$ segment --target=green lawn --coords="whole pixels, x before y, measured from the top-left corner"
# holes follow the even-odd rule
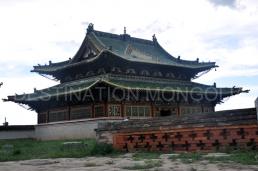
[[[84,144],[82,148],[68,148],[68,149],[64,147],[63,142],[67,142],[72,140],[46,141],[40,141],[29,139],[24,139],[22,140],[0,140],[0,161],[24,160],[29,159],[35,159],[42,158],[40,159],[49,158],[56,158],[67,157],[76,158],[95,155],[104,155],[108,154],[110,155],[115,153],[111,145],[101,144],[97,143],[94,139],[76,140],[77,141],[81,142]],[[8,146],[12,146],[14,147],[9,150],[3,147]]]
[[[29,139],[24,139],[22,140],[0,140],[0,161],[9,161],[20,160],[35,159],[58,158],[77,158],[91,156],[102,156],[107,155],[110,157],[115,157],[120,153],[114,150],[111,145],[101,143],[97,143],[95,139],[71,140],[42,141],[40,141]],[[210,162],[218,162],[222,163],[229,162],[239,163],[248,165],[253,164],[258,165],[258,151],[231,151],[227,153],[231,156],[221,157],[205,157],[206,153],[180,153],[178,156],[174,155],[170,157],[171,161],[178,159],[185,163],[189,163],[196,162],[203,160],[207,160]],[[132,160],[156,160],[160,158],[161,153],[149,152],[137,152],[132,155]],[[79,148],[68,148],[63,145],[64,142],[69,142],[74,141],[82,142],[83,146]],[[143,166],[134,166],[137,167],[150,167],[151,163],[147,163]],[[12,146],[9,150],[5,146]]]

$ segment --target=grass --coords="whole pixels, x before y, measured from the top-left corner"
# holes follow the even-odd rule
[[[129,166],[123,167],[123,169],[130,170],[142,170],[151,169],[153,168],[162,166],[162,161],[160,160],[147,160],[143,162],[145,163],[143,164],[134,164],[133,166]]]
[[[172,156],[168,158],[174,160],[179,159],[184,163],[190,163],[198,161],[202,159],[202,153],[182,153],[177,156]]]
[[[161,154],[162,153],[152,152],[138,152],[132,155],[133,159],[133,160],[137,161],[141,160],[150,159],[159,159]]]
[[[40,141],[29,139],[24,139],[22,140],[0,140],[0,161],[4,161],[25,160],[30,159],[61,158],[77,158],[89,156],[108,155],[115,155],[116,153],[112,147],[112,145],[103,144],[99,143],[92,139],[78,140],[84,144],[83,148],[73,148],[65,149],[62,142],[67,142],[72,140],[66,140],[44,141]],[[13,149],[8,151],[2,149],[6,144],[13,146]]]
[[[88,162],[84,164],[84,167],[95,167],[100,166],[95,163],[91,162],[90,162]]]
[[[214,163],[218,162],[223,163],[227,163],[232,162],[241,164],[246,165],[257,165],[258,163],[258,151],[232,151],[227,154],[231,154],[229,156],[221,157],[207,157],[203,156],[206,154],[202,153],[182,153],[177,156],[171,156],[170,159],[174,160],[179,159],[184,163],[192,163],[198,161],[204,160],[208,160],[210,163]]]
[[[212,157],[206,158],[211,162],[222,162],[226,163],[230,162],[239,163],[245,165],[258,165],[258,151],[234,151],[232,152],[231,152],[229,157]]]
[[[113,149],[111,145],[101,143],[97,143],[96,140],[92,139],[76,140],[84,144],[83,148],[73,148],[65,149],[62,142],[67,142],[72,140],[39,141],[30,139],[24,139],[22,140],[0,140],[0,161],[9,161],[22,160],[35,159],[58,158],[77,158],[91,156],[102,156],[107,155],[110,157],[115,157],[121,154]],[[210,162],[218,162],[223,163],[232,162],[247,165],[258,165],[258,151],[245,151],[229,151],[230,156],[220,157],[204,157],[205,153],[182,153],[176,156],[176,155],[170,157],[171,161],[172,160],[180,159],[183,163],[192,163],[197,161],[206,160]],[[146,160],[144,165],[136,166],[134,167],[154,167],[152,163],[148,163],[148,161],[155,161],[160,158],[161,153],[149,152],[138,152],[132,155],[133,160]],[[7,150],[2,150],[7,146]]]

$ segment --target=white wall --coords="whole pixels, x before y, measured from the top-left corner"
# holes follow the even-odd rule
[[[46,140],[67,139],[72,139],[91,138],[96,138],[96,134],[95,130],[97,127],[99,122],[117,122],[122,120],[120,119],[113,119],[115,120],[107,119],[90,119],[86,120],[80,120],[74,121],[58,122],[54,123],[40,124],[35,126],[35,138],[41,140]]]
[[[22,139],[33,138],[35,137],[35,133],[34,130],[23,130],[25,131],[18,130],[20,131],[14,130],[11,130],[7,131],[0,131],[0,140],[7,139]]]

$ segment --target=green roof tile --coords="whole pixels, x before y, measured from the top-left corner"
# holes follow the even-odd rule
[[[107,51],[111,51],[115,55],[129,61],[138,62],[150,63],[160,65],[165,65],[188,68],[205,70],[216,67],[215,62],[207,62],[189,61],[176,58],[171,55],[161,47],[157,41],[153,41],[131,37],[130,35],[126,34],[119,35],[93,30],[90,32],[88,32],[79,50],[80,52],[84,52],[85,42],[90,41],[100,52],[99,56],[103,52]],[[80,61],[74,60],[80,57],[77,55],[82,55],[82,53],[77,53],[73,59],[66,61],[58,63],[54,63],[50,65],[40,66],[34,66],[34,72],[38,72],[45,73],[54,72],[63,69],[67,67],[74,66],[74,64],[83,64],[88,62],[86,61]]]
[[[104,83],[110,86],[118,87],[122,89],[126,89],[148,91],[160,91],[178,93],[187,93],[210,94],[221,94],[227,96],[237,94],[242,92],[242,88],[216,88],[213,86],[211,86],[190,82],[174,80],[173,81],[164,79],[155,79],[144,77],[128,77],[117,75],[106,74],[98,77],[93,77],[89,79],[83,79],[61,84],[45,89],[41,90],[37,90],[37,91],[31,94],[18,95],[14,96],[8,96],[7,101],[26,102],[33,101],[38,101],[47,99],[52,97],[56,97],[83,91],[87,90],[91,88],[98,83]]]

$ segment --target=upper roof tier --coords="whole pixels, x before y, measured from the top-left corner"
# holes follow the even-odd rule
[[[198,70],[199,72],[207,70],[216,67],[215,62],[199,62],[198,58],[194,61],[183,60],[179,58],[181,57],[176,58],[163,49],[156,39],[155,35],[153,35],[153,40],[148,40],[132,37],[124,32],[125,33],[120,35],[99,31],[94,30],[93,25],[94,24],[90,24],[87,29],[87,33],[81,46],[78,51],[73,58],[63,62],[55,63],[50,62],[49,65],[43,65],[34,66],[33,72],[37,72],[45,74],[50,74],[55,72],[60,71],[66,68],[72,67],[86,63],[91,62],[96,59],[100,57],[103,53],[107,51],[116,56],[128,61],[134,62],[149,63],[157,65],[165,65],[173,67],[179,67]],[[89,47],[94,50],[94,55],[90,57],[88,52]]]

